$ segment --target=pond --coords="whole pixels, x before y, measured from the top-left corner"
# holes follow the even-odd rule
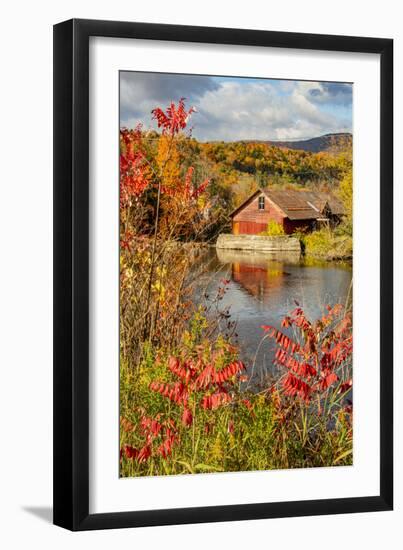
[[[345,304],[351,293],[352,270],[350,264],[306,261],[295,253],[283,253],[273,254],[212,248],[203,253],[202,260],[204,272],[198,279],[198,288],[203,290],[199,295],[199,299],[206,294],[210,297],[215,295],[218,288],[223,286],[223,280],[227,280],[226,291],[220,303],[220,308],[229,308],[231,319],[236,322],[236,332],[241,358],[249,367],[249,372],[254,384],[262,382],[267,375],[275,377],[277,371],[273,364],[273,345],[268,339],[262,342],[263,332],[261,325],[271,325],[281,328],[281,321],[284,316],[296,307],[296,302],[303,308],[309,319],[315,320],[323,315],[326,304],[333,305],[337,303]]]

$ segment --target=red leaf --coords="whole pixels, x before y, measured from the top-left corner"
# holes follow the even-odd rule
[[[187,408],[186,407],[183,411],[182,418],[182,424],[185,426],[189,426],[191,425],[193,421],[193,417],[191,411]]]

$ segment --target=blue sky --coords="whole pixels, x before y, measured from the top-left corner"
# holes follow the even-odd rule
[[[151,110],[157,106],[164,108],[172,101],[177,102],[181,97],[185,97],[187,107],[194,106],[197,111],[191,117],[192,135],[202,141],[222,140],[227,141],[246,139],[277,140],[287,140],[306,139],[328,133],[352,131],[352,85],[347,83],[337,83],[225,77],[215,77],[199,75],[183,75],[156,73],[120,72],[120,125],[131,128],[142,122],[145,129],[157,127],[151,120]]]

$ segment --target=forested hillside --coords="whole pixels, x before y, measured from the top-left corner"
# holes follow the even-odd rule
[[[265,142],[271,145],[277,145],[275,146],[314,152],[326,152],[337,153],[352,147],[352,135],[349,133],[333,133],[309,139],[294,141],[271,141]]]
[[[291,188],[307,188],[337,192],[340,183],[347,172],[351,171],[352,159],[352,139],[338,140],[338,147],[330,151],[312,152],[282,147],[255,141],[201,143],[194,139],[184,138],[179,142],[176,152],[179,162],[175,162],[175,166],[182,166],[184,172],[190,164],[195,167],[195,179],[210,177],[209,195],[214,204],[220,203],[223,209],[229,211],[240,204],[245,198],[259,187],[271,186]],[[161,149],[157,136],[153,134],[153,142]]]
[[[338,140],[338,147],[330,151],[311,152],[302,150],[292,149],[257,141],[215,142],[200,142],[188,135],[180,134],[173,145],[165,136],[153,131],[144,132],[140,131],[142,138],[142,159],[146,159],[150,178],[163,168],[164,176],[164,189],[168,192],[175,189],[177,182],[186,177],[190,178],[188,184],[197,188],[197,182],[209,182],[201,200],[204,214],[209,220],[202,239],[215,239],[219,232],[229,230],[229,213],[260,187],[270,186],[281,189],[305,189],[331,192],[341,197],[343,182],[349,182],[347,186],[352,186],[352,139]],[[156,200],[152,186],[143,199],[151,206]],[[122,130],[130,137],[140,130]],[[324,135],[324,142],[329,143]]]

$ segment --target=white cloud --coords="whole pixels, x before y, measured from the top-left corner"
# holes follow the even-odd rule
[[[153,126],[151,122],[151,111],[156,105],[165,106],[172,100],[176,101],[183,96],[189,98],[188,105],[196,105],[197,111],[192,118],[191,123],[194,127],[193,135],[200,140],[233,140],[250,139],[273,140],[304,139],[332,132],[351,131],[351,86],[342,84],[294,81],[277,81],[242,79],[222,79],[218,81],[210,77],[185,75],[164,75],[149,73],[123,73],[121,81],[121,124],[131,127],[141,121],[148,127]]]
[[[333,115],[320,109],[316,104],[311,102],[307,96],[308,87],[302,86],[294,86],[291,94],[278,94],[272,85],[249,83],[229,82],[224,84],[217,90],[206,92],[199,100],[198,108],[200,115],[195,121],[195,135],[207,140],[270,139],[283,140],[287,139],[308,138],[332,131],[345,131],[345,125]]]

